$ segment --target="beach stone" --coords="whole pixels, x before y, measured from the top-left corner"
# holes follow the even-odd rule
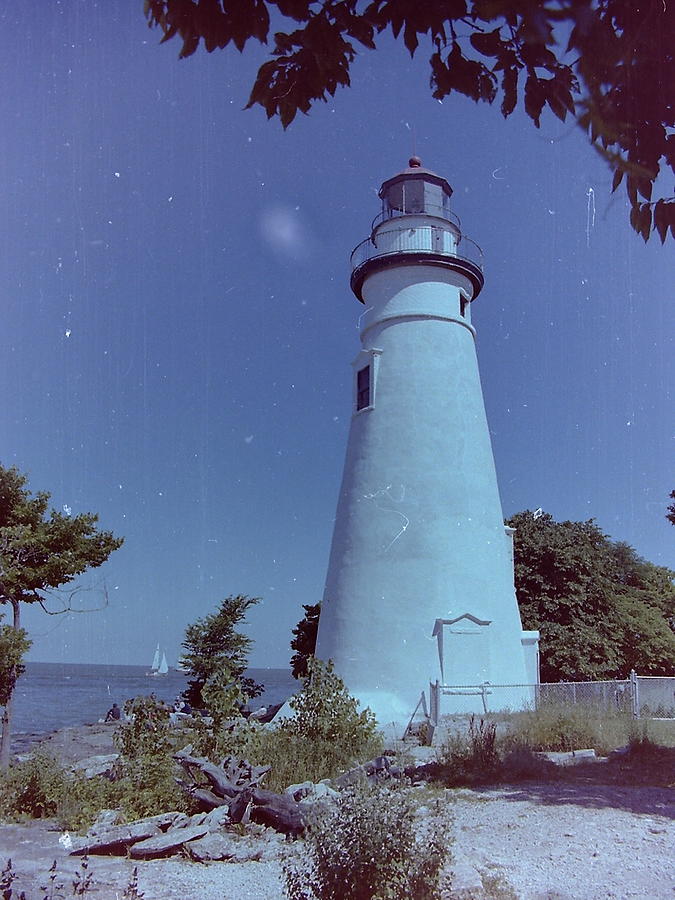
[[[206,814],[203,823],[209,830],[211,832],[216,831],[231,823],[228,805],[224,805],[216,808]]]
[[[99,833],[86,836],[81,844],[71,851],[71,855],[97,854],[102,855],[123,855],[129,847],[136,843],[157,835],[161,833],[158,825],[153,822],[139,821],[123,825],[113,826]]]
[[[291,797],[294,801],[299,801],[310,794],[315,783],[308,781],[304,782],[290,785],[284,790],[284,794]]]
[[[87,757],[74,763],[71,768],[74,773],[80,774],[89,779],[98,776],[107,775],[111,773],[115,763],[120,756],[116,754],[101,754]]]
[[[157,825],[161,831],[165,831],[169,828],[174,827],[181,827],[176,823],[185,822],[189,822],[189,818],[185,813],[178,811],[171,811],[137,820],[129,824],[140,824],[144,823],[150,825]]]
[[[264,851],[263,842],[248,840],[229,833],[211,833],[199,839],[190,842],[185,848],[190,857],[196,861],[203,862],[228,860],[234,862],[241,862],[258,861],[262,859]]]
[[[309,792],[299,799],[299,803],[304,806],[307,806],[328,801],[332,802],[336,801],[339,796],[339,792],[335,790],[325,783],[321,782],[322,783],[312,784],[312,788]]]
[[[120,809],[104,809],[99,814],[94,822],[88,831],[88,835],[92,836],[106,830],[112,826],[118,824],[118,821],[122,814]]]
[[[167,832],[136,843],[130,848],[130,855],[132,859],[153,859],[171,855],[185,844],[191,841],[206,835],[208,831],[205,826],[201,825],[170,830]]]

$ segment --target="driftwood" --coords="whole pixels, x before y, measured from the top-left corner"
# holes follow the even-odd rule
[[[262,789],[259,784],[269,770],[270,766],[252,766],[245,760],[237,760],[232,757],[226,758],[220,767],[203,757],[193,756],[189,747],[173,756],[193,781],[188,787],[191,794],[206,811],[228,804],[230,821],[234,823],[251,821],[269,826],[282,833],[296,836],[302,833],[305,827],[305,812],[293,798]]]

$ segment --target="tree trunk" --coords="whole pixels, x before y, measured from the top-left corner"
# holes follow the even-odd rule
[[[2,718],[2,730],[0,738],[0,770],[6,768],[9,764],[11,741],[11,732],[13,705],[13,699],[14,689],[12,689],[5,706]],[[18,600],[12,598],[11,602],[13,610],[13,628],[18,631],[20,628],[20,604]],[[15,677],[16,673],[15,670],[10,672],[10,677]]]

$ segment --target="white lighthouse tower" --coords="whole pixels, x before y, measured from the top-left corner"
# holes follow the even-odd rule
[[[361,320],[361,349],[354,361],[352,417],[318,633],[316,655],[332,662],[352,694],[374,711],[381,726],[406,724],[430,681],[457,686],[531,684],[535,677],[527,654],[536,651],[536,633],[523,633],[514,589],[512,537],[504,524],[478,369],[470,307],[484,285],[479,249],[460,233],[459,222],[449,208],[452,189],[445,179],[424,168],[415,156],[405,170],[384,182],[379,193],[383,206],[370,235],[352,253],[351,289],[365,307]],[[483,711],[485,691],[448,691],[442,711]]]

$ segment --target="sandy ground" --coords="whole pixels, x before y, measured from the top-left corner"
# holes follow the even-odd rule
[[[598,900],[604,898],[646,898],[675,900],[675,789],[601,784],[597,778],[580,778],[573,781],[526,783],[493,789],[447,789],[442,795],[453,811],[453,834],[449,836],[454,858],[451,872],[447,873],[444,898],[520,898],[530,900]],[[282,856],[266,862],[197,864],[178,859],[138,863],[138,881],[145,900],[234,900],[238,898],[282,900]],[[20,878],[14,885],[26,890],[28,900],[38,898],[40,886],[46,884],[47,870],[55,859],[65,896],[70,896],[72,878],[80,860],[69,856],[63,844],[64,837],[51,822],[34,822],[28,825],[0,825],[0,865],[9,857]],[[89,862],[95,884],[89,896],[103,900],[120,900],[136,863],[126,859],[91,857]],[[108,753],[112,728],[94,725],[82,742],[82,729],[66,729],[49,741],[63,759],[76,759],[86,752]],[[281,855],[292,856],[302,844],[283,844]]]

